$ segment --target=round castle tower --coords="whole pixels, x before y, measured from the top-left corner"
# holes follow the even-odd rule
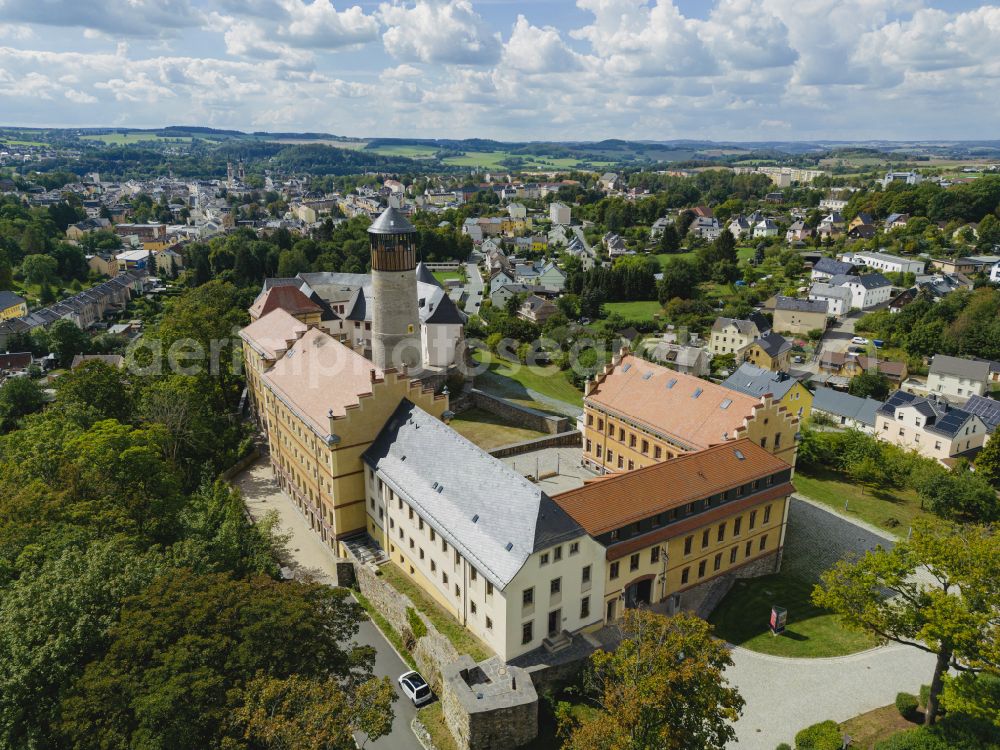
[[[417,291],[415,229],[403,214],[390,206],[370,226],[372,281],[372,360],[379,369],[407,367],[412,370],[421,368],[421,338]]]

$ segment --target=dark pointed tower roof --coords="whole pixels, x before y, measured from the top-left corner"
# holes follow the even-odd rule
[[[435,285],[442,289],[443,287],[423,261],[421,261],[417,264],[416,273],[418,282],[422,282]]]
[[[398,209],[390,206],[369,226],[368,232],[372,234],[395,235],[413,233],[417,230]]]

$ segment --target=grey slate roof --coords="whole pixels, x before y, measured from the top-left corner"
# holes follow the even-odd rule
[[[413,507],[430,526],[451,544],[491,582],[502,590],[510,583],[532,553],[583,535],[583,529],[539,488],[497,459],[486,453],[449,427],[405,398],[362,457],[395,492]]]
[[[872,273],[858,276],[844,275],[838,275],[831,278],[828,283],[832,286],[841,286],[847,284],[854,283],[859,284],[866,289],[871,289],[880,288],[893,285],[890,281],[880,273]]]
[[[791,349],[792,343],[779,334],[773,332],[769,332],[755,341],[770,357],[774,358]]]
[[[833,276],[850,274],[855,268],[854,264],[833,259],[834,258],[823,257],[813,265],[813,270]]]
[[[815,388],[812,406],[813,411],[818,411],[857,421],[873,427],[875,423],[875,416],[882,403],[869,397],[861,398],[830,388],[820,386]]]
[[[372,234],[397,235],[417,232],[415,228],[409,221],[404,214],[394,207],[389,207],[371,224],[367,231]]]
[[[725,387],[755,397],[760,397],[768,393],[772,394],[775,400],[781,400],[798,381],[785,373],[780,373],[759,367],[750,363],[744,363],[721,384]]]
[[[993,432],[1000,423],[1000,401],[982,396],[974,395],[962,406],[963,410],[969,413],[977,416],[986,424],[989,431]]]
[[[775,310],[809,312],[826,314],[828,309],[827,302],[818,300],[814,301],[782,296],[779,295],[776,299],[775,304]]]
[[[990,368],[990,362],[986,360],[960,358],[941,354],[937,354],[933,358],[929,370],[929,374],[957,376],[970,379],[979,382],[986,382],[989,376]]]
[[[925,430],[951,438],[955,437],[966,423],[973,415],[963,409],[952,406],[946,402],[897,390],[889,398],[878,410],[879,415],[894,416],[896,408],[909,406],[914,408],[926,418]]]
[[[5,291],[0,291],[0,310],[6,309],[25,302],[24,298],[21,297],[10,291],[3,290]]]

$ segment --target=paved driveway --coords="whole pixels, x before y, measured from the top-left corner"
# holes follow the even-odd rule
[[[830,351],[846,351],[850,343],[851,338],[855,335],[855,325],[857,321],[861,316],[861,313],[850,313],[828,328],[822,339],[822,349]]]
[[[305,518],[298,512],[291,499],[280,490],[274,481],[266,459],[260,459],[235,479],[234,484],[241,490],[247,509],[255,521],[271,510],[277,511],[279,519],[279,531],[289,535],[288,553],[297,575],[307,573],[331,585],[336,585],[336,557],[309,528]],[[379,750],[423,750],[409,726],[416,712],[413,705],[399,690],[396,679],[409,668],[373,623],[367,619],[361,623],[355,642],[374,647],[376,651],[374,670],[375,675],[389,677],[399,697],[393,705],[395,715],[391,734],[375,742],[368,742],[364,747]]]
[[[478,315],[480,311],[481,305],[484,300],[485,289],[484,282],[477,263],[473,262],[467,262],[465,266],[467,281],[464,287],[467,294],[467,298],[465,308],[466,313],[472,315]]]

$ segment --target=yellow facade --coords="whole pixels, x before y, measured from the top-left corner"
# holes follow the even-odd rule
[[[583,449],[584,459],[603,470],[613,472],[633,470],[675,457],[700,448],[696,446],[683,445],[663,433],[642,425],[626,416],[612,414],[585,400],[584,411]],[[797,448],[795,438],[798,428],[796,411],[790,411],[783,405],[766,398],[764,405],[756,407],[750,418],[745,421],[743,429],[731,435],[732,439],[747,437],[794,467]]]
[[[774,358],[766,352],[759,342],[755,341],[747,346],[743,352],[743,361],[748,362],[756,366],[776,372],[781,371],[788,371],[790,364],[790,349],[783,352]]]
[[[26,316],[28,313],[27,303],[23,301],[9,306],[3,309],[0,309],[0,321],[22,317]]]
[[[788,497],[761,502],[749,508],[724,516],[661,541],[648,543],[619,557],[614,547],[609,548],[608,558],[605,562],[605,620],[610,623],[621,616],[625,600],[623,596],[626,589],[644,580],[652,581],[651,602],[660,602],[774,554],[783,547]],[[636,546],[643,543],[639,536]]]

